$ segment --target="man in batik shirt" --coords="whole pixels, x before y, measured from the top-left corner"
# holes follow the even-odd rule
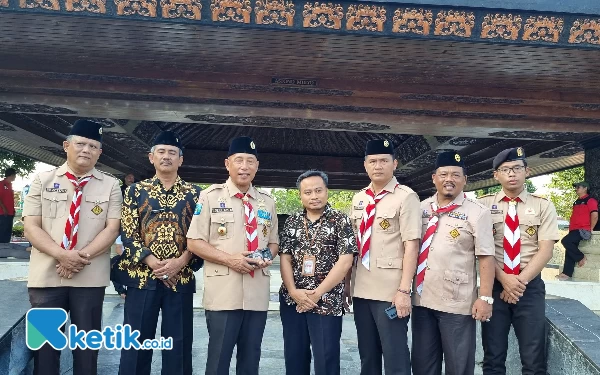
[[[353,258],[357,251],[355,237],[349,217],[328,205],[328,175],[319,171],[309,171],[302,174],[297,181],[304,210],[289,217],[285,223],[280,244],[282,286],[280,292],[280,312],[283,329],[285,363],[287,375],[310,375],[311,345],[313,349],[315,375],[340,375],[340,338],[342,330],[344,283],[344,277],[352,265]]]
[[[193,307],[193,294],[195,290],[194,271],[202,267],[202,261],[187,250],[186,234],[190,224],[201,188],[184,181],[176,174],[183,161],[181,139],[174,132],[166,131],[159,134],[154,141],[149,157],[156,170],[156,174],[153,178],[133,184],[126,189],[121,220],[124,251],[115,273],[117,282],[127,286],[127,296],[124,311],[124,324],[129,324],[132,330],[140,330],[139,342],[155,338],[158,316],[162,309],[161,337],[173,337],[173,348],[162,352],[162,375],[192,375]],[[122,350],[119,371],[121,375],[150,375],[153,350]]]

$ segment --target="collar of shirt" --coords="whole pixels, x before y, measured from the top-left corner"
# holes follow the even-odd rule
[[[392,179],[387,183],[383,189],[393,194],[395,192],[395,188],[398,183],[396,177],[392,177]],[[372,189],[372,183],[370,183],[368,187],[370,189]]]
[[[152,185],[160,185],[160,186],[163,191],[167,191],[162,184],[162,183],[158,177],[158,176],[155,175],[151,180]],[[178,175],[177,177],[172,188],[170,189],[179,188],[180,188],[183,183],[183,181]]]
[[[306,208],[303,210],[302,217],[306,217],[308,226],[312,226],[316,224],[322,220],[327,220],[332,211],[332,209],[329,203],[327,203],[324,210],[323,214],[316,220],[315,221],[311,221],[308,217]]]
[[[527,198],[529,194],[525,188],[524,188],[522,192],[518,195],[518,199],[519,197],[523,203],[526,203],[527,202]],[[507,196],[504,191],[505,190],[499,190],[501,191],[497,193],[495,198],[496,202],[501,202],[504,197],[508,197]]]
[[[233,182],[230,177],[226,182],[225,184],[228,190],[230,197],[234,197],[237,193],[241,193],[244,194]],[[247,192],[245,193],[247,194],[253,199],[258,200],[258,191],[253,187],[255,186],[251,184]]]
[[[66,162],[58,168],[56,172],[57,176],[63,176],[68,172],[69,172],[76,176],[72,169],[68,166],[67,162]],[[95,168],[93,168],[90,172],[86,173],[86,176],[91,174],[95,179],[102,180],[103,178],[103,174]]]

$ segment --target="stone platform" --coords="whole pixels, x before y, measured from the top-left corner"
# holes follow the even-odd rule
[[[586,241],[581,241],[579,248],[585,254],[587,259],[586,264],[582,267],[577,267],[576,265],[573,275],[573,280],[584,281],[600,282],[600,231],[594,231],[590,240]]]

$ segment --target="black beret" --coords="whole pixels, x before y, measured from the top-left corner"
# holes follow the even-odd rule
[[[465,168],[465,165],[462,157],[457,153],[453,151],[449,151],[447,152],[443,152],[438,154],[435,165],[435,170],[441,167],[450,166],[456,166],[460,167]]]
[[[83,137],[97,141],[102,143],[102,125],[96,122],[89,120],[85,119],[81,119],[76,121],[71,130],[69,134],[71,136],[78,136]]]
[[[228,156],[239,153],[243,153],[250,154],[257,156],[256,146],[252,139],[245,136],[234,138],[231,142],[228,153]]]
[[[372,155],[385,154],[389,154],[394,156],[394,146],[392,142],[386,139],[379,139],[377,140],[372,140],[368,141],[366,147],[365,152],[365,156]]]
[[[526,158],[524,150],[521,146],[517,148],[506,149],[501,152],[494,158],[493,163],[493,170],[496,170],[499,166],[505,162],[520,160],[525,160]]]
[[[153,142],[152,146],[161,145],[168,145],[177,147],[182,150],[183,148],[181,145],[181,137],[176,133],[172,131],[163,131],[157,135]]]

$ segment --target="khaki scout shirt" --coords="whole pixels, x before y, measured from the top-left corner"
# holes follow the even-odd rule
[[[35,178],[25,199],[24,203],[23,216],[42,216],[42,227],[58,245],[62,244],[66,223],[70,213],[70,208],[74,192],[74,186],[64,174],[69,170],[66,163],[53,170],[39,173]],[[84,187],[80,209],[79,224],[77,235],[77,243],[74,250],[80,250],[86,247],[106,226],[108,219],[120,219],[121,213],[122,197],[119,183],[117,179],[94,168],[90,173],[93,177]],[[80,287],[100,287],[109,285],[110,263],[110,248],[91,260],[91,264],[84,267],[82,271],[73,275],[72,279],[60,278],[56,272],[57,261],[49,255],[41,252],[34,247],[31,252],[29,267],[28,287],[59,287],[63,286]],[[95,210],[98,214],[91,210],[98,205],[102,210]]]
[[[370,271],[363,265],[360,258],[360,244],[358,245],[359,254],[353,269],[352,297],[391,302],[401,284],[404,250],[404,242],[421,238],[421,228],[420,221],[421,213],[419,199],[416,193],[405,185],[399,185],[395,177],[383,188],[389,192],[377,205],[375,209],[375,219],[373,224],[370,245]],[[359,231],[363,213],[372,200],[365,191],[372,186],[370,185],[356,194],[353,199],[351,217],[355,232]]]
[[[476,256],[494,256],[494,241],[491,228],[491,215],[489,209],[476,201],[465,197],[462,191],[453,202],[460,206],[452,211],[441,215],[429,249],[422,294],[413,293],[413,306],[420,306],[443,312],[465,315],[472,315],[472,306],[478,297],[477,288]],[[431,203],[437,202],[437,194],[421,202],[423,234],[425,233],[432,211]],[[412,289],[416,291],[416,285]]]
[[[520,267],[521,271],[525,268],[531,259],[537,252],[539,248],[538,241],[547,240],[559,241],[560,237],[558,230],[557,215],[554,205],[548,200],[542,197],[528,193],[525,189],[517,196],[522,200],[517,205],[517,215],[519,219],[519,224],[521,240]],[[503,245],[504,233],[504,223],[509,203],[501,200],[507,195],[502,190],[495,194],[491,194],[480,198],[479,202],[487,207],[491,210],[496,251],[495,252],[496,259],[500,267],[504,269],[504,249]]]
[[[247,244],[245,222],[243,201],[234,195],[241,192],[229,178],[225,184],[215,184],[200,193],[200,197],[186,237],[193,239],[200,239],[220,250],[233,255],[247,250]],[[254,277],[231,270],[227,266],[204,261],[204,290],[203,305],[206,310],[234,310],[238,309],[260,311],[268,311],[270,288],[270,272],[268,267],[254,271]],[[251,186],[247,193],[251,196],[249,200],[257,217],[258,223],[258,249],[262,249],[271,244],[279,244],[278,224],[274,200],[270,195]],[[222,235],[218,233],[221,226],[226,227],[226,233]],[[270,216],[270,220],[265,220],[264,216]]]

